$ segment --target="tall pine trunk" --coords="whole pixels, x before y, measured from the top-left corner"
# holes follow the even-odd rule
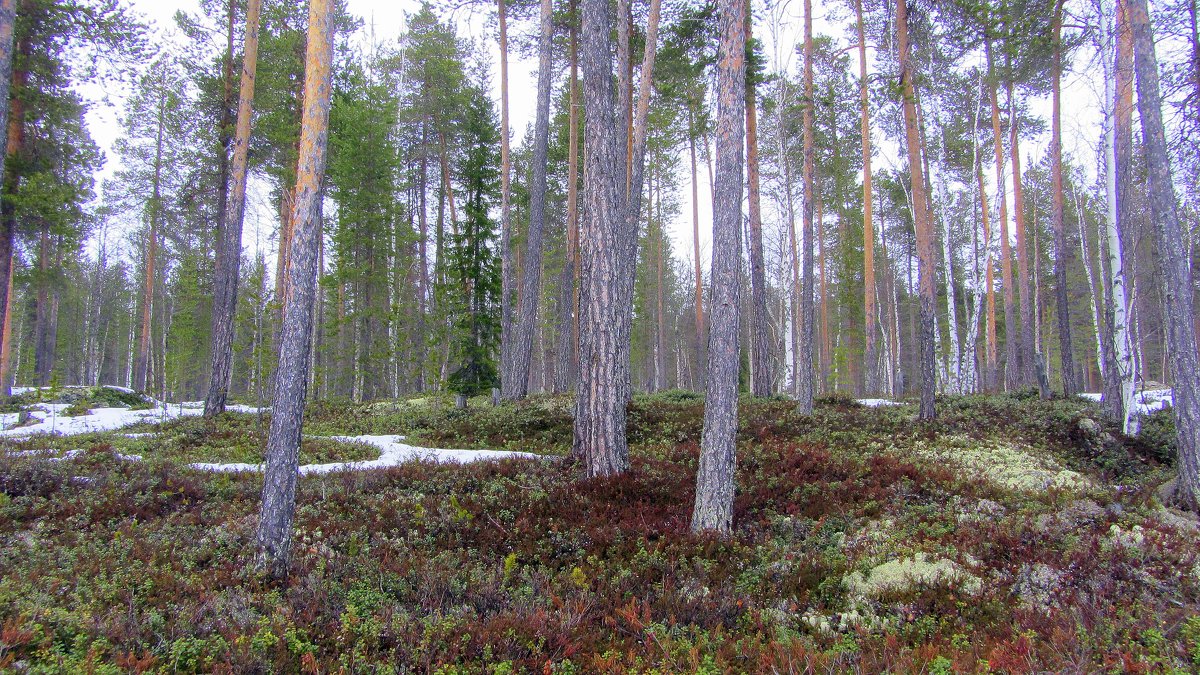
[[[1055,236],[1055,265],[1057,321],[1060,347],[1061,372],[1064,395],[1069,397],[1077,393],[1077,384],[1072,343],[1066,268],[1069,257],[1066,241],[1066,230],[1064,222],[1064,201],[1062,167],[1061,111],[1062,41],[1061,37],[1063,0],[1058,0],[1055,6],[1054,27],[1054,50],[1052,62],[1052,137],[1051,141],[1052,165],[1052,220]]]
[[[995,157],[996,183],[999,201],[999,225],[1001,272],[1001,283],[1004,294],[1003,300],[1005,347],[1004,384],[1006,389],[1016,389],[1019,385],[1018,358],[1019,330],[1016,323],[1015,281],[1013,277],[1011,244],[1009,228],[1006,182],[1004,177],[1005,165],[1003,140],[993,59],[990,38],[985,41],[985,50],[989,75],[988,79]]]
[[[626,34],[618,46],[619,65],[623,63],[620,107],[626,111],[625,221],[623,231],[618,240],[622,244],[618,259],[618,348],[618,384],[627,403],[632,398],[630,358],[638,236],[643,201],[641,197],[644,181],[646,140],[648,132],[650,99],[657,45],[657,35],[660,17],[661,0],[650,0],[639,84],[635,105],[632,86],[632,62],[629,52],[628,34],[633,30],[629,3],[618,2],[618,7],[625,5],[624,21],[619,25],[624,26]]]
[[[932,420],[935,415],[934,399],[936,384],[934,343],[935,299],[933,224],[929,211],[915,103],[912,59],[909,48],[906,0],[896,0],[896,25],[907,151],[912,189],[912,209],[917,241],[919,298],[919,323],[918,368],[920,380],[920,420]]]
[[[501,378],[502,395],[507,400],[521,399],[527,395],[533,348],[533,334],[537,324],[538,301],[541,295],[541,281],[547,176],[553,28],[551,0],[541,0],[540,19],[538,92],[532,155],[532,178],[530,186],[530,217],[526,240],[526,252],[523,272],[521,276],[521,292],[518,316],[511,332],[513,337],[511,357]]]
[[[739,349],[739,286],[743,187],[744,107],[746,103],[745,18],[747,3],[743,0],[722,0],[718,6],[720,43],[717,64],[717,113],[716,166],[713,232],[712,295],[706,401],[692,525],[693,532],[710,531],[726,535],[732,527],[737,428]]]
[[[559,282],[559,297],[558,301],[559,317],[556,338],[557,363],[555,368],[554,393],[565,393],[571,389],[578,363],[574,339],[575,313],[575,278],[578,267],[578,103],[578,68],[576,6],[573,0],[571,6],[569,48],[570,67],[568,103],[568,172],[565,256]]]
[[[233,340],[240,266],[242,236],[248,175],[248,158],[256,71],[261,0],[248,0],[237,118],[231,160],[231,186],[225,217],[219,228],[219,248],[216,259],[212,323],[212,338],[209,388],[205,402],[204,417],[211,417],[224,412],[232,373]]]
[[[1031,290],[1031,277],[1028,240],[1025,223],[1023,189],[1023,180],[1020,161],[1018,112],[1014,92],[1014,82],[1010,79],[1007,83],[1007,95],[1009,110],[1009,129],[1013,192],[1013,205],[1017,251],[1020,322],[1020,340],[1018,352],[1019,383],[1022,388],[1035,385],[1034,363],[1036,348],[1034,344],[1034,301]]]
[[[751,305],[750,339],[751,371],[751,394],[763,398],[772,394],[771,364],[763,245],[759,159],[757,129],[756,89],[753,75],[747,72],[745,83],[745,119],[746,167],[749,191],[749,213]],[[748,8],[745,13],[746,25],[744,39],[749,39],[752,34],[749,0],[745,0]]]
[[[15,188],[15,174],[5,161],[19,151],[23,116],[15,109],[20,105],[14,99],[10,104],[10,97],[16,93],[10,86],[13,63],[16,0],[0,0],[0,175],[7,184],[11,173]],[[15,222],[0,209],[0,328],[0,396],[8,397],[11,393],[11,371],[9,365],[11,334],[10,327],[12,322],[10,312],[12,293],[14,229]]]
[[[616,115],[611,37],[611,20],[608,0],[582,0],[582,46],[580,64],[583,73],[585,116],[585,211],[580,234],[581,253],[579,382],[575,411],[573,452],[584,460],[587,476],[605,476],[621,473],[630,467],[625,429],[626,403],[618,378],[620,293],[619,259],[628,214],[626,194],[626,127]]]
[[[271,422],[268,435],[262,507],[257,535],[260,563],[271,576],[278,579],[286,576],[289,561],[298,467],[299,449],[311,356],[313,305],[316,292],[317,260],[321,234],[320,211],[321,185],[325,171],[330,106],[334,23],[333,0],[310,0],[304,96],[296,190],[287,287]]]
[[[505,0],[497,0],[497,11],[499,34],[501,102],[501,264],[501,315],[500,370],[501,375],[512,372],[512,362],[515,356],[514,313],[514,297],[517,291],[517,263],[512,241],[513,237],[511,215],[511,174],[510,127],[508,85],[508,55],[507,12]]]
[[[695,128],[694,112],[689,102],[688,119],[688,131],[690,156],[693,238],[694,290],[695,346],[695,364],[704,363],[705,335],[705,322],[703,306],[703,287],[699,233],[699,214],[696,139],[697,130]]]
[[[874,261],[874,238],[872,176],[871,162],[872,156],[865,36],[862,1],[855,0],[856,25],[858,44],[859,61],[861,124],[861,138],[863,165],[863,190],[864,258],[864,336],[865,340],[864,365],[864,394],[873,395],[879,390],[876,340],[878,331],[875,313],[875,295],[876,291]]]
[[[1133,34],[1134,67],[1136,75],[1138,108],[1143,133],[1151,209],[1162,290],[1163,310],[1171,375],[1173,379],[1173,406],[1177,435],[1179,477],[1176,496],[1180,504],[1193,511],[1200,509],[1200,377],[1194,316],[1193,281],[1188,248],[1177,212],[1168,148],[1162,119],[1158,69],[1146,0],[1128,0],[1127,7],[1129,24]]]
[[[800,302],[800,340],[797,379],[797,410],[803,414],[809,414],[813,411],[815,387],[814,358],[814,279],[812,254],[814,247],[815,156],[813,132],[813,46],[811,0],[805,0],[804,38],[804,105],[802,113],[803,159],[803,202],[802,247],[803,251],[802,284]]]
[[[153,164],[152,193],[147,211],[149,228],[146,245],[144,267],[142,313],[137,356],[135,367],[133,388],[139,391],[146,391],[148,384],[147,380],[150,367],[151,330],[154,302],[156,273],[156,263],[162,206],[161,186],[163,142],[166,107],[166,98],[165,77],[158,82],[160,87],[157,120],[155,155]]]

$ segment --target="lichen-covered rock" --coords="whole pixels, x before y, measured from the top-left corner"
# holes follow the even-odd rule
[[[982,580],[954,561],[946,558],[935,558],[923,553],[917,553],[912,557],[889,561],[873,568],[866,574],[855,572],[846,575],[843,580],[850,594],[868,598],[876,598],[893,593],[899,593],[922,588],[949,588],[966,595],[978,595],[982,590]]]
[[[1090,526],[1107,515],[1107,511],[1094,501],[1087,499],[1080,499],[1072,502],[1065,508],[1058,512],[1039,516],[1035,522],[1036,528],[1040,531],[1056,536],[1060,536],[1069,532]]]
[[[1036,454],[1017,445],[993,440],[978,440],[960,436],[943,436],[936,444],[919,442],[913,446],[913,451],[924,459],[955,464],[992,482],[1014,490],[1030,492],[1041,492],[1051,488],[1074,491],[1082,491],[1092,487],[1092,482],[1081,474],[1064,468],[1044,453]]]
[[[1007,509],[1002,505],[989,499],[981,499],[972,504],[967,505],[960,508],[957,515],[957,520],[962,523],[994,522],[999,520],[1007,513]]]
[[[1086,437],[1093,438],[1098,438],[1103,431],[1100,424],[1093,420],[1085,417],[1080,419],[1077,425],[1079,429]]]
[[[1047,610],[1052,607],[1055,596],[1062,588],[1066,574],[1044,563],[1024,564],[1017,576],[1017,581],[1014,591],[1023,607],[1029,609]]]

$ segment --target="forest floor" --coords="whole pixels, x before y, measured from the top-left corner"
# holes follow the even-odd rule
[[[571,398],[538,396],[518,404],[457,410],[444,398],[309,406],[301,463],[378,459],[380,447],[328,438],[400,434],[419,445],[532,452],[548,458],[517,457],[466,464],[417,460],[384,470],[333,472],[300,480],[292,573],[286,585],[271,584],[253,571],[254,536],[262,475],[198,471],[189,462],[259,462],[268,413],[228,413],[213,423],[194,418],[66,437],[41,434],[0,440],[0,669],[21,672],[874,672],[1191,672],[1200,665],[1200,562],[1195,518],[1160,506],[1155,490],[1172,475],[1170,413],[1153,414],[1138,439],[1123,438],[1087,399],[1041,401],[1026,395],[939,398],[939,421],[917,425],[913,405],[866,407],[844,398],[823,398],[813,416],[797,416],[788,400],[742,400],[734,535],[725,541],[688,533],[704,402],[686,391],[636,397],[628,411],[633,470],[618,478],[584,481],[570,458]],[[84,401],[72,411],[121,406],[122,401]]]

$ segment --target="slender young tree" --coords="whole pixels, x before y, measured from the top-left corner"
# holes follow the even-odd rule
[[[863,234],[864,311],[865,365],[864,392],[869,395],[874,394],[879,389],[876,340],[878,331],[876,325],[873,202],[871,161],[872,157],[865,33],[862,0],[854,0],[858,46],[861,119],[861,139],[863,163]]]
[[[551,0],[540,0],[539,67],[537,106],[534,130],[530,192],[529,225],[527,233],[518,315],[512,333],[514,343],[509,363],[501,378],[502,396],[509,401],[524,398],[528,392],[529,372],[532,360],[534,330],[537,324],[537,309],[541,291],[541,278],[543,239],[547,185],[547,165],[552,66],[553,16]]]
[[[1036,385],[1035,366],[1035,337],[1034,299],[1031,287],[1033,278],[1030,261],[1029,244],[1025,216],[1022,173],[1020,160],[1019,135],[1019,114],[1014,93],[1014,82],[1010,78],[1007,84],[1007,94],[1009,109],[1009,134],[1012,169],[1013,203],[1018,270],[1017,281],[1020,318],[1020,328],[1018,356],[1018,380],[1022,388]]]
[[[570,14],[569,56],[570,64],[568,103],[568,172],[567,183],[566,242],[563,268],[560,276],[559,317],[556,345],[558,359],[555,369],[554,393],[566,393],[572,386],[572,381],[577,369],[576,337],[577,333],[576,286],[575,282],[578,269],[578,163],[578,24],[576,2],[572,0]]]
[[[286,296],[271,421],[267,442],[263,500],[257,535],[260,564],[270,576],[278,579],[286,576],[289,561],[301,434],[311,356],[313,308],[316,289],[317,261],[321,233],[320,222],[321,185],[325,171],[331,96],[334,17],[334,0],[310,0],[303,111],[298,173],[295,193],[289,276]]]
[[[510,372],[515,351],[514,320],[514,297],[517,288],[516,263],[512,240],[511,205],[511,163],[508,85],[508,55],[507,12],[505,0],[497,0],[497,10],[499,35],[501,103],[501,267],[501,332],[500,353],[502,374]]]
[[[1197,342],[1194,318],[1193,282],[1189,252],[1176,207],[1169,153],[1162,118],[1158,66],[1146,0],[1127,0],[1128,19],[1132,32],[1137,92],[1137,105],[1143,131],[1150,204],[1154,225],[1153,229],[1161,278],[1164,317],[1171,374],[1173,378],[1173,406],[1177,435],[1179,477],[1175,497],[1182,506],[1193,511],[1200,510],[1200,364],[1197,357]]]
[[[698,368],[703,359],[704,351],[705,321],[703,305],[703,282],[700,258],[701,258],[699,234],[699,186],[697,174],[697,159],[696,146],[697,134],[693,104],[689,102],[688,119],[688,133],[690,157],[692,217],[693,233],[694,297],[695,345],[695,361]]]
[[[626,126],[625,217],[624,228],[618,239],[623,244],[618,256],[618,304],[619,308],[618,381],[624,399],[628,402],[632,395],[630,358],[637,249],[643,202],[642,195],[646,162],[645,157],[649,120],[649,107],[657,49],[657,35],[660,18],[661,0],[650,0],[639,85],[635,103],[632,84],[632,67],[628,34],[618,44],[618,64],[624,66],[618,76],[620,87],[619,106],[626,111]],[[624,26],[627,34],[633,29],[630,8],[626,3]]]
[[[146,207],[147,230],[143,262],[143,287],[141,320],[139,332],[137,353],[134,365],[133,389],[145,392],[150,384],[148,380],[151,355],[151,328],[157,276],[157,262],[159,239],[163,216],[162,176],[163,172],[163,149],[167,107],[167,92],[164,72],[159,82],[155,147],[152,166],[151,195]]]
[[[1001,274],[1001,284],[1004,294],[1003,303],[1005,342],[1005,373],[1004,384],[1007,389],[1017,388],[1018,368],[1018,329],[1016,323],[1015,281],[1013,275],[1011,246],[1005,173],[1004,149],[995,70],[990,37],[985,37],[985,52],[987,61],[989,90],[995,159],[995,171],[999,205],[999,227]]]
[[[744,107],[746,103],[746,73],[745,52],[747,3],[743,0],[721,0],[718,8],[721,39],[717,64],[717,113],[715,187],[713,227],[712,300],[711,304],[705,412],[692,525],[693,532],[710,531],[726,535],[732,527],[737,428],[739,348],[738,342],[740,302],[739,286],[743,187]]]
[[[918,352],[918,365],[920,381],[920,420],[932,420],[935,416],[934,398],[936,386],[936,360],[934,348],[935,314],[934,241],[932,217],[929,211],[916,109],[913,79],[914,69],[909,44],[906,0],[896,0],[896,28],[900,67],[900,78],[907,150],[911,180],[913,218],[917,242],[920,309]]]
[[[212,334],[209,387],[205,402],[204,417],[212,417],[224,412],[232,373],[234,322],[237,305],[237,292],[241,253],[241,245],[248,175],[248,159],[257,59],[261,0],[249,0],[247,4],[242,66],[236,126],[233,144],[230,172],[231,185],[228,204],[218,230],[218,248],[214,278],[214,293],[212,319]]]
[[[1119,208],[1117,108],[1119,96],[1117,70],[1117,11],[1105,1],[1098,2],[1101,29],[1099,38],[1104,80],[1104,103],[1103,140],[1105,169],[1104,180],[1106,198],[1105,225],[1099,245],[1101,249],[1101,271],[1107,270],[1104,316],[1105,330],[1100,331],[1105,344],[1102,372],[1104,383],[1103,403],[1110,415],[1121,422],[1124,434],[1131,435],[1136,432],[1133,401],[1134,391],[1134,373],[1127,296],[1128,283],[1126,278]]]

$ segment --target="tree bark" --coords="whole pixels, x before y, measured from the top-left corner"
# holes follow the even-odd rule
[[[780,96],[777,107],[778,123],[780,131],[777,135],[779,157],[783,172],[783,185],[787,223],[788,244],[791,256],[792,285],[791,290],[792,322],[791,320],[793,394],[798,393],[798,374],[800,370],[800,355],[799,300],[802,286],[798,245],[795,224],[795,214],[792,183],[791,163],[785,140],[783,117],[786,100],[786,81],[780,81]]]
[[[661,174],[650,195],[657,202],[656,235],[656,281],[655,288],[656,302],[655,313],[654,372],[655,376],[652,390],[659,391],[665,389],[666,378],[665,369],[665,352],[664,337],[666,330],[664,299],[664,264],[666,236],[663,230],[661,183]]]
[[[1112,364],[1104,393],[1105,406],[1114,418],[1122,421],[1123,429],[1127,434],[1135,433],[1138,425],[1134,393],[1138,364],[1133,328],[1134,286],[1135,271],[1132,266],[1131,245],[1133,241],[1133,90],[1134,86],[1132,34],[1129,25],[1125,1],[1117,2],[1111,61],[1114,65],[1111,122],[1112,139],[1111,181],[1108,261],[1111,273],[1110,308],[1106,308],[1112,317]]]
[[[1181,505],[1193,511],[1200,509],[1200,366],[1197,355],[1192,272],[1183,230],[1177,212],[1170,161],[1162,118],[1158,68],[1146,0],[1127,0],[1128,19],[1133,35],[1134,67],[1136,74],[1138,108],[1143,134],[1150,202],[1163,298],[1163,312],[1173,386],[1173,406],[1177,435],[1179,477],[1176,496]]]
[[[920,380],[920,420],[932,420],[935,416],[934,397],[936,386],[934,342],[935,300],[933,225],[929,210],[915,106],[912,59],[909,50],[906,0],[896,0],[896,26],[900,68],[907,150],[911,180],[913,217],[917,242],[920,310],[918,360]]]
[[[764,262],[759,159],[757,129],[756,88],[753,76],[747,73],[745,83],[745,121],[746,165],[749,193],[750,273],[751,291],[750,353],[751,357],[751,392],[753,396],[766,397],[772,394],[771,362]],[[752,18],[748,8],[745,14],[746,27],[743,40],[749,40],[752,35]]]
[[[1117,56],[1119,35],[1124,29],[1122,2],[1112,17],[1115,27],[1109,27],[1108,17],[1101,17],[1101,56],[1104,72],[1104,143],[1106,207],[1104,232],[1099,241],[1102,277],[1107,290],[1104,296],[1102,341],[1104,339],[1103,378],[1103,406],[1112,418],[1121,422],[1124,434],[1135,433],[1136,417],[1133,413],[1134,373],[1128,297],[1129,286],[1124,261],[1124,239],[1122,232],[1118,151],[1118,112],[1121,85],[1129,80],[1122,69]]]
[[[1036,351],[1034,343],[1034,310],[1031,289],[1031,273],[1024,213],[1023,180],[1020,161],[1019,138],[1019,122],[1013,83],[1010,79],[1007,83],[1007,94],[1009,110],[1009,128],[1013,191],[1013,205],[1016,234],[1020,320],[1020,341],[1018,353],[1019,383],[1021,387],[1035,386],[1036,382],[1034,371],[1034,355]]]
[[[711,322],[704,422],[692,525],[693,532],[710,531],[726,535],[732,527],[737,426],[739,350],[738,339],[740,302],[739,289],[743,179],[744,108],[746,104],[745,77],[745,15],[747,4],[744,0],[723,0],[719,4],[719,32],[721,39],[717,63],[717,90],[718,100],[713,245]]]
[[[566,253],[559,283],[559,321],[556,338],[557,364],[555,370],[554,393],[565,393],[571,389],[578,363],[573,332],[575,312],[574,302],[575,292],[574,282],[578,263],[578,130],[577,102],[578,98],[578,33],[576,25],[576,2],[572,0],[571,5],[569,48],[570,70],[569,82],[568,141],[568,173],[566,231]]]
[[[582,50],[580,64],[583,74],[585,115],[585,215],[581,228],[580,345],[580,370],[575,412],[573,452],[583,459],[588,477],[613,475],[629,469],[629,459],[625,430],[626,402],[619,379],[620,299],[620,256],[627,245],[622,241],[628,218],[626,183],[626,127],[616,115],[611,37],[611,18],[607,0],[582,0]]]
[[[16,85],[24,85],[24,75],[18,80],[13,71],[14,36],[16,15],[16,0],[0,0],[0,148],[4,149],[0,157],[0,175],[7,184],[6,188],[15,190],[17,176],[6,160],[19,152],[23,135],[23,113],[21,104],[16,99]],[[9,366],[11,312],[13,251],[15,236],[15,219],[7,213],[12,207],[0,208],[0,324],[3,328],[0,334],[0,396],[6,397],[11,394],[11,370]]]
[[[694,293],[695,307],[695,361],[697,365],[704,362],[705,336],[705,323],[703,307],[703,287],[700,257],[698,187],[696,145],[696,132],[694,118],[694,112],[689,102],[688,119],[688,128],[690,156],[692,203],[692,211],[695,289]]]
[[[502,397],[507,400],[521,399],[527,395],[533,345],[533,335],[537,322],[538,301],[541,295],[541,280],[547,177],[547,159],[549,136],[549,115],[551,91],[552,44],[553,30],[551,0],[541,0],[540,19],[538,91],[532,154],[532,174],[530,188],[530,216],[527,234],[524,270],[521,276],[521,293],[518,317],[512,331],[513,344],[507,371],[501,377]]]
[[[872,169],[872,148],[870,130],[869,99],[864,22],[861,0],[855,0],[856,25],[859,59],[861,126],[861,139],[863,164],[864,268],[864,336],[865,340],[864,393],[871,396],[879,390],[876,340],[878,329],[875,317],[874,229],[873,214]]]
[[[508,46],[506,1],[497,0],[499,35],[501,98],[501,267],[501,317],[500,374],[512,372],[512,362],[515,357],[514,310],[514,296],[517,292],[517,263],[512,241],[511,202],[511,176],[510,125],[508,91]]]
[[[800,303],[800,344],[799,369],[797,373],[797,409],[802,414],[809,414],[813,411],[815,383],[814,370],[814,280],[812,255],[814,242],[815,160],[813,130],[813,49],[811,0],[805,0],[804,38],[804,105],[802,113],[803,159],[802,176],[804,197],[803,203],[802,246],[804,256],[802,270],[802,285]]]
[[[153,167],[152,192],[148,208],[149,229],[145,252],[142,313],[139,337],[138,355],[135,363],[134,382],[133,388],[139,391],[146,391],[150,360],[151,322],[154,299],[156,272],[156,262],[162,205],[161,186],[163,142],[166,108],[166,97],[165,80],[160,80],[159,104],[158,109],[155,154]]]
[[[996,181],[999,203],[1001,275],[1001,283],[1004,293],[1003,304],[1006,354],[1004,367],[1005,375],[1004,381],[1006,389],[1016,389],[1019,385],[1018,357],[1019,331],[1016,324],[1014,284],[1011,245],[1008,220],[1007,193],[1005,186],[1004,169],[1005,161],[996,83],[990,37],[985,40],[992,119],[992,124],[995,154],[995,165]]]
[[[248,159],[257,59],[261,0],[248,0],[238,107],[231,162],[231,186],[228,205],[219,232],[220,241],[216,262],[212,319],[212,339],[209,389],[206,397],[204,415],[209,418],[224,412],[232,373],[232,354],[246,194],[248,178]]]
[[[618,50],[619,60],[624,66],[624,84],[621,94],[620,108],[627,110],[626,126],[625,219],[623,232],[618,239],[623,245],[618,258],[618,301],[620,309],[618,313],[618,384],[626,401],[631,400],[630,356],[638,237],[641,213],[649,107],[656,53],[661,0],[650,0],[639,86],[635,110],[632,87],[632,64],[628,54],[620,58],[623,49],[628,52],[627,40],[623,40]],[[632,19],[628,2],[623,17],[627,32],[632,31]]]
[[[1058,0],[1055,5],[1054,28],[1054,50],[1052,62],[1052,98],[1052,138],[1051,142],[1052,164],[1052,218],[1055,235],[1055,264],[1057,321],[1060,347],[1061,372],[1064,396],[1072,396],[1078,392],[1075,371],[1069,308],[1066,267],[1069,259],[1064,220],[1064,202],[1062,168],[1061,111],[1062,43],[1061,37],[1063,0]]]
[[[258,528],[259,563],[273,578],[280,579],[287,575],[295,502],[299,449],[311,353],[313,306],[316,289],[317,261],[321,232],[319,214],[322,182],[325,171],[330,104],[334,21],[332,0],[310,0],[305,79],[304,113],[302,119],[288,287],[284,303],[284,314],[271,422],[268,436],[262,507]]]

